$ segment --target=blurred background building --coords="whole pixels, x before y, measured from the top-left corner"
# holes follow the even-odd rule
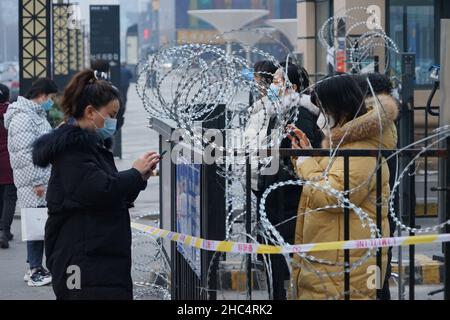
[[[139,38],[139,51],[140,55],[154,51],[161,45],[169,43],[205,43],[212,40],[218,32],[209,24],[189,15],[187,10],[212,9],[265,9],[270,11],[269,15],[251,24],[254,25],[264,25],[265,19],[291,19],[296,18],[296,0],[162,0],[148,0],[146,1],[141,1],[141,12],[139,16],[138,28]],[[273,48],[273,43],[267,40],[259,45],[261,49],[263,49],[277,56],[277,50]],[[274,37],[283,39],[283,35],[279,34]]]
[[[429,77],[429,66],[439,62],[439,54],[440,18],[450,17],[450,1],[446,0],[84,0],[79,2],[81,9],[80,17],[86,26],[86,32],[89,33],[89,4],[121,4],[121,58],[132,66],[163,45],[170,43],[195,43],[211,41],[217,32],[211,25],[188,14],[188,10],[211,9],[265,9],[269,11],[268,15],[252,23],[251,26],[265,26],[268,19],[297,19],[297,39],[294,45],[280,32],[274,32],[273,37],[283,43],[290,49],[299,55],[303,64],[309,72],[319,78],[331,71],[326,48],[319,43],[317,35],[324,22],[331,17],[340,14],[347,9],[354,7],[364,7],[375,5],[380,8],[380,24],[398,46],[400,51],[416,52],[416,86],[418,91],[430,89],[432,82]],[[1,73],[6,69],[5,62],[18,62],[18,0],[0,0],[0,55]],[[265,38],[257,44],[258,48],[270,53],[279,59],[285,59],[285,51],[271,39]],[[400,61],[396,55],[391,55],[389,60],[390,68],[399,69]],[[377,52],[382,65],[386,60],[384,51]],[[362,34],[366,30],[359,29],[354,31],[353,35]],[[85,47],[87,57],[89,48]]]

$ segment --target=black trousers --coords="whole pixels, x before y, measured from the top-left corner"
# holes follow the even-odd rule
[[[9,184],[5,185],[0,185],[0,230],[4,231],[9,232],[11,227],[16,207],[17,197],[17,190],[14,184]]]
[[[271,269],[272,282],[269,281],[269,276],[267,273],[267,282],[268,288],[273,290],[273,300],[287,300],[287,294],[285,286],[285,281],[288,281],[290,277],[288,266],[285,257],[277,254],[278,255],[270,255],[271,266],[272,270]]]
[[[386,275],[384,280],[380,300],[391,300],[391,295],[389,285],[389,281],[392,275],[392,258],[393,254],[392,252],[393,248],[389,246],[387,257],[388,258],[387,265]],[[389,181],[391,192],[395,183],[396,167],[396,158],[392,158],[386,163],[388,163],[390,175],[390,181]],[[390,237],[393,237],[396,230],[396,225],[389,211],[388,215],[390,232]],[[397,214],[399,211],[399,197],[397,191],[394,198],[394,212]]]
[[[273,295],[272,300],[287,300],[287,292],[285,286],[285,281],[290,280],[290,275],[288,266],[285,257],[277,254],[278,255],[267,255],[270,261],[271,267],[271,274],[266,268],[266,279],[267,285],[269,292],[273,289]],[[259,191],[251,190],[255,195],[257,199],[257,218],[259,222],[259,212],[260,202],[263,192]],[[263,243],[263,239],[259,236],[257,239],[258,242]],[[262,261],[262,256],[258,255],[258,259]]]

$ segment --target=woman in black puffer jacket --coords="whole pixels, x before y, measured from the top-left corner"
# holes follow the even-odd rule
[[[96,79],[93,71],[85,70],[76,75],[66,89],[62,104],[67,120],[61,127],[37,140],[34,146],[33,159],[36,166],[45,167],[51,164],[52,170],[47,193],[47,200],[49,217],[46,225],[45,236],[45,248],[47,259],[47,265],[53,275],[53,288],[57,299],[118,299],[123,300],[132,299],[131,256],[131,236],[129,208],[140,192],[146,188],[147,181],[159,161],[159,155],[153,152],[145,154],[135,162],[132,169],[121,172],[117,171],[112,153],[104,146],[104,141],[115,133],[116,125],[116,116],[119,110],[119,92],[105,81]]]

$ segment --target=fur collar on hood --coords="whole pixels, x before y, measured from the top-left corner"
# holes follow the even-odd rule
[[[56,157],[62,153],[73,150],[91,152],[99,147],[103,147],[101,139],[93,132],[73,125],[63,124],[58,128],[36,140],[33,146],[33,163],[37,166],[42,167],[46,167],[53,162]]]
[[[342,144],[354,142],[370,138],[379,136],[385,128],[386,128],[397,119],[399,112],[398,102],[391,96],[386,94],[382,94],[375,97],[367,98],[366,103],[368,111],[367,113],[345,124],[344,126],[335,128],[331,130],[331,141],[334,146],[338,145],[342,140]],[[327,135],[323,141],[323,148],[329,148],[330,137]]]
[[[317,117],[320,113],[320,109],[311,102],[310,97],[309,95],[304,94],[300,94],[296,92],[295,92],[288,95],[282,97],[281,100],[282,112],[290,111],[292,108],[301,107],[302,107],[307,110],[315,116]]]

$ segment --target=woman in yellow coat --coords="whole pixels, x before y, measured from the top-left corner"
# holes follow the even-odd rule
[[[365,95],[355,81],[354,76],[344,75],[319,83],[314,90],[313,102],[321,107],[326,116],[330,119],[331,130],[324,140],[324,148],[328,148],[331,142],[333,148],[348,149],[395,149],[397,144],[397,134],[394,122],[398,115],[398,108],[394,99],[387,95],[381,95],[364,101]],[[337,241],[344,241],[344,211],[338,199],[327,191],[331,188],[342,192],[344,188],[344,157],[304,157],[294,160],[298,176],[302,179],[313,182],[318,188],[313,185],[306,185],[303,189],[297,219],[295,244],[302,244]],[[295,254],[292,267],[293,293],[295,299],[344,299],[344,250],[332,250],[312,253],[314,257],[325,261],[318,262]],[[377,159],[373,157],[350,157],[349,168],[350,202],[368,215],[372,223],[376,225],[376,175]],[[350,299],[376,299],[376,292],[372,282],[376,268],[376,254],[374,250],[368,259],[362,259],[368,252],[368,250],[350,250],[350,261],[354,268],[350,273]],[[382,237],[389,237],[388,202],[390,193],[389,182],[389,168],[384,160],[382,166]],[[365,227],[354,210],[350,210],[350,240],[369,239],[371,235],[367,220]],[[300,130],[292,126],[297,138],[291,137],[294,148],[309,148],[309,143]],[[379,273],[379,282],[383,284],[387,261],[386,250],[382,250],[382,269]],[[362,261],[361,265],[357,266],[352,264]]]

